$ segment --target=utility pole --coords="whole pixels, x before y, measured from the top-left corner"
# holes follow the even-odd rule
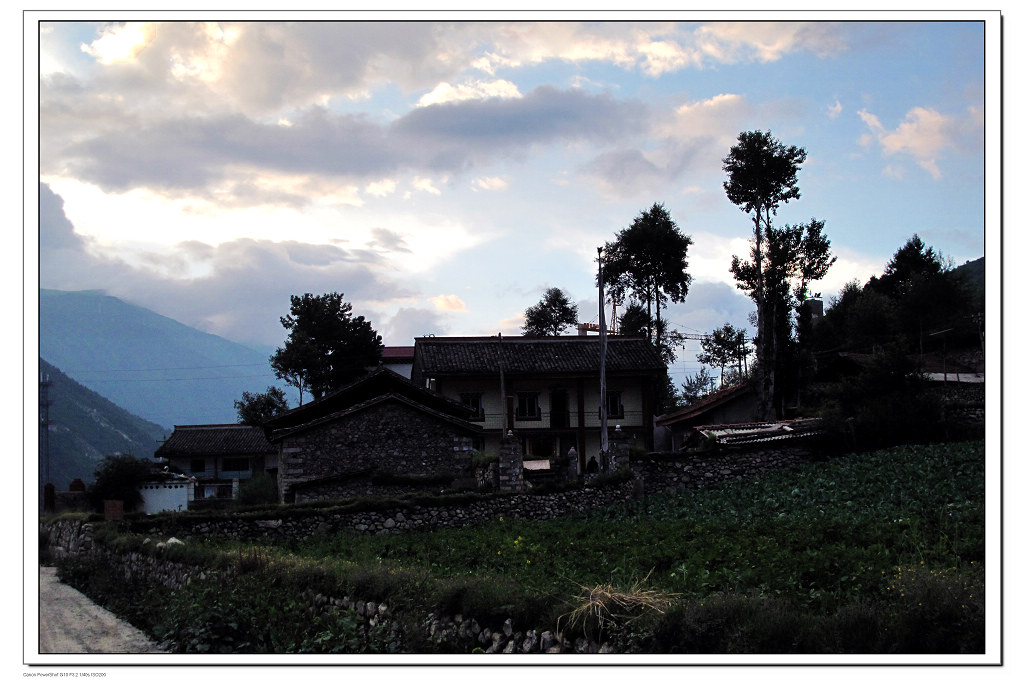
[[[44,484],[50,482],[49,435],[49,407],[51,403],[48,396],[50,387],[52,383],[48,374],[40,373],[39,388],[40,447],[43,453],[43,461],[45,469],[44,474]]]
[[[603,275],[602,248],[597,247],[599,270],[598,278],[599,288],[599,325],[600,347],[600,404],[599,413],[601,424],[601,434],[600,432],[602,466],[606,468],[609,448],[607,416],[606,381],[606,368],[607,336],[605,316],[605,305]]]

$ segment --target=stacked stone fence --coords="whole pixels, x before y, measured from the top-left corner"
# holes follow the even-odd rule
[[[770,471],[793,467],[813,461],[817,455],[813,449],[805,447],[774,448],[770,447],[746,448],[722,448],[705,452],[652,452],[642,456],[633,456],[631,467],[643,484],[644,491],[648,493],[661,493],[689,489],[698,489],[726,480],[759,475]]]
[[[703,453],[651,453],[633,458],[630,463],[635,481],[597,488],[583,487],[545,494],[531,494],[525,482],[518,491],[492,494],[452,504],[402,504],[358,511],[335,510],[328,506],[255,513],[221,512],[200,516],[170,514],[128,518],[120,525],[141,535],[187,538],[222,538],[255,542],[282,539],[304,539],[316,534],[338,530],[379,535],[479,525],[502,517],[511,519],[548,520],[629,500],[638,494],[653,494],[700,488],[729,479],[748,477],[809,462],[816,457],[810,448],[791,447],[786,449],[762,447],[742,450],[719,449]],[[64,554],[88,545],[89,526],[74,519],[56,519],[48,525],[51,545]]]
[[[738,451],[720,449],[709,453],[652,453],[631,459],[635,479],[615,486],[576,489],[539,496],[522,492],[500,494],[461,504],[431,506],[400,505],[377,511],[346,512],[306,509],[277,515],[223,514],[192,520],[185,514],[126,519],[117,525],[159,541],[174,536],[188,543],[192,539],[214,538],[256,542],[306,538],[315,534],[339,530],[378,535],[476,525],[499,517],[541,520],[563,517],[583,510],[624,502],[640,493],[655,493],[702,487],[731,478],[747,477],[775,469],[792,467],[815,458],[810,449],[759,449]],[[604,653],[617,651],[615,645],[584,639],[568,640],[554,628],[513,626],[511,619],[489,626],[469,617],[430,614],[416,623],[425,632],[417,638],[431,642],[441,651],[482,651],[490,653]],[[94,542],[96,527],[108,525],[64,517],[43,524],[53,557],[100,555],[113,573],[179,589],[207,573],[204,569],[168,560],[148,551],[118,552]],[[329,597],[309,591],[298,598],[310,617],[320,612],[347,609],[355,612],[361,621],[366,639],[385,640],[392,651],[402,651],[403,637],[387,605],[346,597]]]
[[[395,653],[408,653],[405,627],[418,626],[421,633],[412,644],[430,643],[436,651],[447,653],[481,651],[488,653],[520,654],[561,653],[613,653],[617,651],[614,645],[584,638],[568,639],[556,629],[514,626],[512,617],[488,623],[460,614],[453,615],[432,613],[413,621],[398,622],[395,612],[386,602],[365,601],[347,596],[334,597],[310,589],[300,593],[294,598],[306,619],[312,620],[318,615],[345,610],[353,612],[360,625],[360,635],[367,645]],[[100,560],[111,575],[152,586],[181,590],[194,581],[205,579],[209,571],[198,566],[166,559],[151,551],[118,552],[100,545],[85,545],[78,552]],[[217,571],[224,578],[239,573],[237,568],[228,567]],[[153,545],[164,546],[168,543],[152,541]],[[83,524],[86,531],[95,524]]]

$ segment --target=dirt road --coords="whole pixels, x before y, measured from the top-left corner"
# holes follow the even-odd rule
[[[85,653],[112,654],[159,653],[160,649],[140,631],[93,602],[83,594],[58,581],[54,567],[40,567],[40,583],[39,652],[50,654],[81,654]]]

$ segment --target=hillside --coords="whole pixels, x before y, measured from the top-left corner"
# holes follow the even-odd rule
[[[138,457],[152,458],[162,438],[171,431],[131,414],[95,392],[83,386],[46,361],[40,358],[40,374],[48,377],[51,383],[47,390],[49,402],[49,480],[60,490],[65,490],[74,478],[80,478],[86,483],[92,482],[97,460],[114,453],[131,454]],[[47,468],[42,446],[40,450],[40,474],[42,479]]]
[[[277,382],[269,366],[270,349],[256,349],[196,330],[171,319],[96,291],[71,292],[41,289],[40,294],[40,355],[85,386],[140,417],[167,427],[179,424],[230,423],[237,419],[233,403],[245,391],[260,392]]]

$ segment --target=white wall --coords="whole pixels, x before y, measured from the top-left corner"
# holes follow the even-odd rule
[[[192,486],[186,481],[173,482],[147,483],[139,487],[143,500],[143,509],[147,515],[165,511],[183,511],[188,509],[189,492]]]

